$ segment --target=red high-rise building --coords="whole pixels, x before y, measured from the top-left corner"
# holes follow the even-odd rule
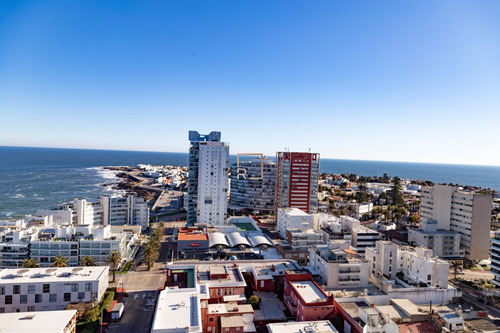
[[[319,171],[319,153],[294,152],[277,152],[277,192],[276,199],[277,209],[290,207],[298,208],[309,214],[317,213],[317,202],[318,204],[317,194]]]

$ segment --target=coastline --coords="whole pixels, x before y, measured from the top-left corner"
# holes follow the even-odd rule
[[[112,166],[106,166],[102,168],[104,169],[113,171],[117,171],[116,172],[115,176],[120,179],[118,183],[102,184],[102,186],[111,186],[112,189],[120,191],[124,191],[128,194],[129,193],[136,193],[140,197],[144,198],[148,203],[158,195],[158,193],[162,191],[162,189],[153,189],[149,187],[143,185],[145,181],[137,178],[137,174],[140,172],[138,168],[129,166],[118,167]]]

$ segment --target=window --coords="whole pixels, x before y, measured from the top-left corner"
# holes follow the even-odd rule
[[[64,293],[64,301],[67,302],[71,301],[71,293]]]
[[[97,300],[97,292],[92,292],[91,296],[92,300]]]
[[[13,285],[13,294],[20,294],[20,285]]]
[[[35,310],[35,306],[28,306],[28,312],[34,312]]]
[[[20,304],[27,304],[27,295],[20,295]]]
[[[5,308],[4,307],[0,307],[0,313],[5,313]]]
[[[42,294],[35,294],[35,303],[42,303]]]
[[[0,295],[5,295],[5,286],[0,286]]]
[[[55,293],[53,293],[49,295],[49,302],[56,302],[57,300],[57,294]]]
[[[85,291],[92,291],[92,283],[86,283],[85,286]]]
[[[50,293],[50,284],[43,284],[43,293]]]
[[[28,294],[34,294],[35,292],[35,285],[28,285]]]
[[[78,295],[78,299],[83,300],[85,297],[85,293],[83,292],[79,292]]]
[[[12,295],[6,295],[5,298],[5,304],[12,304]]]
[[[78,292],[78,284],[76,283],[72,283],[71,286],[71,291],[74,292]]]
[[[213,322],[214,320],[214,318],[212,317],[208,319],[210,320],[208,321]]]

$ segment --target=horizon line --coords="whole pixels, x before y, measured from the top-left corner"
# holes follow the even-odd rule
[[[388,160],[374,160],[368,159],[346,158],[339,158],[323,157],[320,152],[320,159],[333,160],[353,161],[362,162],[378,162],[401,163],[430,164],[441,165],[469,166],[488,167],[493,167],[500,168],[500,165],[492,164],[478,164],[464,163],[442,162],[434,162],[412,161]],[[32,146],[24,146],[0,145],[0,148],[30,148],[53,149],[83,150],[111,151],[126,152],[162,153],[188,154],[188,151],[177,152],[173,151],[145,150],[117,149],[95,148],[85,148],[63,147]],[[276,156],[263,155],[266,157],[274,157]],[[229,156],[237,156],[235,154],[231,155]]]

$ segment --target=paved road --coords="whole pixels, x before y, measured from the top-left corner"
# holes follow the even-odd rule
[[[142,248],[137,256],[134,267],[126,274],[121,276],[117,275],[117,282],[116,286],[120,287],[123,286],[127,292],[129,298],[125,298],[125,306],[122,318],[118,321],[110,324],[106,332],[113,333],[113,332],[122,333],[149,332],[155,308],[156,299],[159,288],[165,286],[165,276],[163,272],[167,258],[170,239],[173,227],[169,225],[166,229],[161,245],[159,258],[152,269],[148,271],[146,265],[136,266],[141,258]]]
[[[157,290],[148,290],[150,291],[132,292],[128,293],[129,297],[125,299],[124,310],[122,317],[119,321],[110,323],[106,331],[108,333],[145,333],[150,332],[150,328],[154,313],[157,294]]]

